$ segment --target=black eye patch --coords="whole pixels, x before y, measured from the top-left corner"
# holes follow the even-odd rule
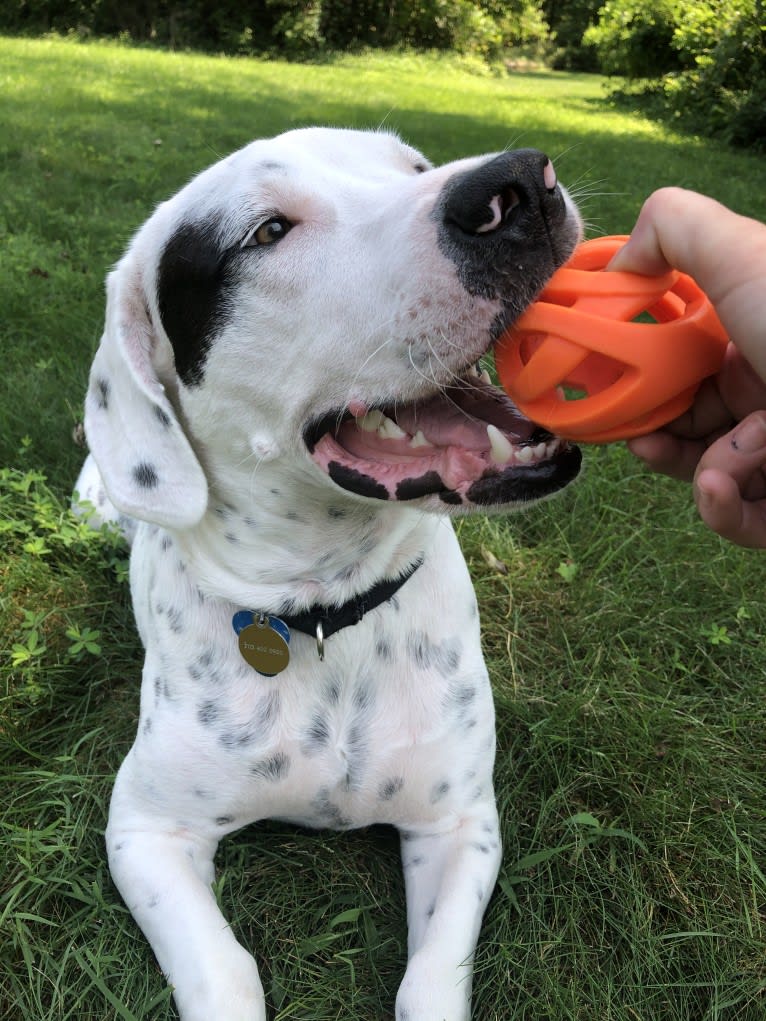
[[[203,380],[206,357],[213,339],[225,326],[231,316],[227,298],[237,277],[235,264],[231,259],[231,250],[224,249],[219,241],[217,228],[220,218],[211,216],[208,220],[181,224],[167,242],[160,258],[158,274],[158,302],[161,320],[173,348],[178,375],[188,386],[199,385]]]

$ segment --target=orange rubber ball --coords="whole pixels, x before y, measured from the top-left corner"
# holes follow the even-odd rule
[[[642,435],[658,429],[688,409],[702,380],[717,373],[729,340],[709,300],[690,277],[674,270],[656,278],[604,269],[628,238],[624,235],[589,240],[578,247],[569,262],[555,273],[537,300],[495,344],[495,365],[502,386],[526,417],[565,438],[591,443],[604,443]]]

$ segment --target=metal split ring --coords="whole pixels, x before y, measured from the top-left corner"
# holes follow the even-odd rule
[[[316,634],[317,650],[320,661],[324,661],[324,636],[322,623],[321,620],[316,623]]]

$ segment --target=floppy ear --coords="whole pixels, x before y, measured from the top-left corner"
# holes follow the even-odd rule
[[[148,313],[146,297],[136,262],[129,254],[108,278],[105,329],[91,369],[85,408],[85,428],[89,446],[100,472],[110,500],[122,513],[172,528],[183,528],[196,524],[205,512],[208,497],[206,477],[158,377],[172,370],[172,359],[158,339]]]

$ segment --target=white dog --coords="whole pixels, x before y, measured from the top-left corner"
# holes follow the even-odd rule
[[[267,1009],[256,965],[222,916],[211,891],[214,852],[221,837],[258,819],[277,818],[312,827],[350,828],[389,822],[401,831],[410,955],[396,1001],[397,1021],[465,1021],[470,1015],[472,956],[501,855],[492,779],[495,740],[492,697],[480,648],[477,602],[448,515],[479,509],[509,510],[560,490],[579,470],[579,451],[526,421],[474,365],[571,253],[581,234],[580,219],[547,158],[533,149],[472,158],[433,169],[420,154],[390,134],[307,129],[255,142],[204,172],[152,215],[109,278],[105,332],[91,371],[85,425],[91,451],[77,487],[103,518],[134,518],[131,581],[137,623],[146,652],[137,737],[117,776],[106,836],[113,879],[168,975],[182,1021],[262,1021]]]

